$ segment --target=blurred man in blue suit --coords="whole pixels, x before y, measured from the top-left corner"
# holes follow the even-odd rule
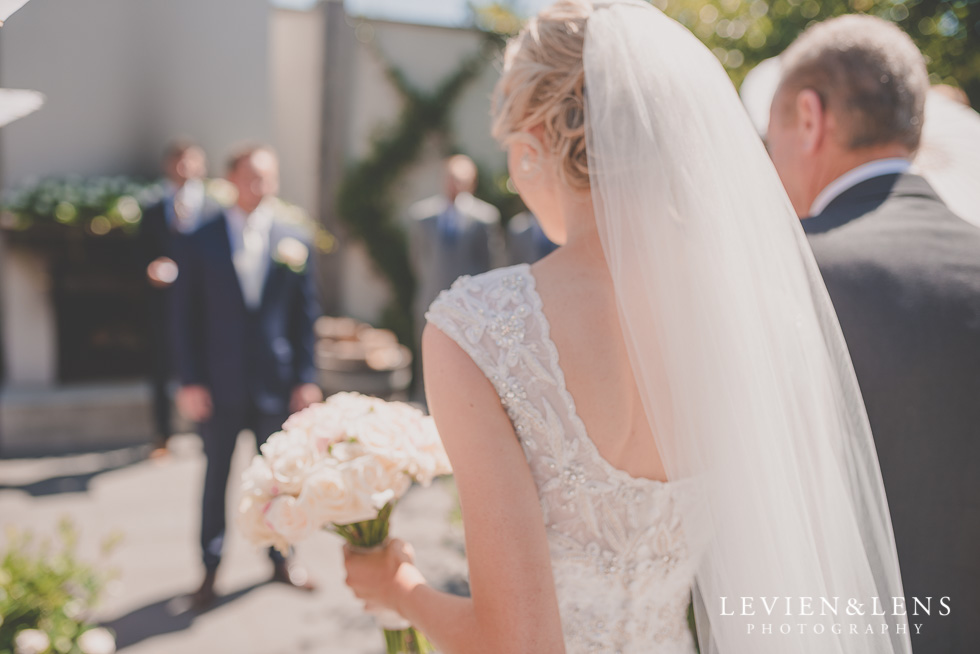
[[[155,448],[151,455],[155,458],[165,455],[167,442],[172,433],[170,385],[172,380],[172,360],[169,333],[168,309],[170,302],[170,289],[176,277],[178,269],[173,259],[173,247],[180,235],[194,231],[202,214],[212,214],[217,207],[209,206],[204,184],[207,162],[203,149],[192,141],[179,140],[169,146],[164,157],[165,193],[161,200],[146,209],[140,222],[138,244],[148,284],[148,333],[150,341],[154,423],[156,430]]]
[[[313,323],[319,314],[310,267],[310,231],[276,198],[279,182],[278,159],[272,150],[265,147],[248,147],[229,161],[228,178],[239,192],[235,205],[223,210],[179,243],[176,252],[179,273],[174,286],[172,311],[175,354],[181,386],[177,396],[178,409],[189,419],[200,423],[207,463],[202,512],[201,543],[206,575],[194,598],[195,607],[203,608],[215,601],[214,580],[220,560],[225,528],[225,496],[232,456],[239,431],[252,430],[258,446],[279,429],[289,414],[323,398],[315,380]],[[313,589],[304,571],[270,549],[274,567],[274,580]]]

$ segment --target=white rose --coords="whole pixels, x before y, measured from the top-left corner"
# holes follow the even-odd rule
[[[411,478],[399,469],[386,464],[387,462],[378,457],[367,455],[341,465],[353,493],[359,494],[366,499],[378,510],[382,508],[388,503],[396,500],[402,497],[411,485]]]
[[[266,524],[290,544],[303,540],[315,531],[316,526],[306,507],[300,504],[295,496],[281,495],[272,500],[265,514]]]
[[[114,638],[110,632],[103,628],[95,628],[85,632],[78,638],[77,645],[83,654],[114,654],[116,651],[116,643]]]
[[[344,525],[376,518],[378,511],[364,494],[356,493],[349,483],[346,475],[338,468],[331,466],[323,466],[307,478],[300,495],[299,501],[314,519],[314,523],[321,527],[329,523]]]
[[[271,466],[274,460],[289,450],[302,445],[304,440],[308,440],[308,436],[300,430],[282,430],[271,435],[259,448],[261,454]]]
[[[424,486],[428,486],[436,476],[451,474],[451,465],[431,418],[425,418],[416,424],[413,429],[406,431],[412,446],[406,450],[411,452],[409,463],[406,467],[406,471],[417,481]]]
[[[274,480],[272,471],[267,462],[262,456],[254,456],[250,465],[242,474],[242,492],[247,495],[260,496],[273,496]]]
[[[275,259],[292,270],[298,272],[302,272],[306,265],[309,255],[309,250],[302,242],[295,238],[287,237],[280,240],[276,247]]]
[[[365,455],[366,451],[361,443],[349,441],[333,444],[330,448],[330,456],[335,460],[342,463],[352,460],[361,456]]]
[[[277,533],[269,524],[266,519],[266,513],[271,505],[271,497],[263,497],[246,495],[240,500],[236,523],[247,540],[256,546],[273,546],[282,551],[288,550],[288,544],[282,536]]]
[[[333,444],[346,440],[348,436],[345,430],[345,422],[343,414],[337,407],[324,403],[318,403],[292,415],[284,424],[283,429],[287,431],[297,431],[305,433],[314,444],[318,452],[322,454],[326,453]]]
[[[50,640],[46,633],[36,629],[25,629],[16,634],[14,641],[14,654],[42,654],[50,649]]]
[[[285,494],[298,495],[306,477],[316,464],[319,456],[317,449],[305,433],[297,431],[275,433],[261,449],[272,474],[272,495]]]

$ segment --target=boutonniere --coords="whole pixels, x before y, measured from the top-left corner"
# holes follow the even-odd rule
[[[275,262],[288,268],[295,273],[301,273],[305,271],[309,256],[309,248],[296,238],[287,237],[278,241],[274,255]]]
[[[233,206],[237,201],[238,193],[236,188],[229,180],[218,178],[210,179],[205,182],[205,196],[216,202],[221,206],[227,208]]]

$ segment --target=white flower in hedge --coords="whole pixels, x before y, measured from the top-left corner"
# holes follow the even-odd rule
[[[14,654],[43,654],[49,650],[51,645],[49,637],[45,632],[35,629],[26,629],[17,633],[14,640]]]
[[[286,237],[279,240],[276,247],[275,260],[279,263],[287,267],[295,272],[301,272],[305,269],[309,256],[309,250],[306,245],[296,238],[290,237]]]
[[[265,514],[267,525],[290,544],[300,541],[311,535],[317,528],[307,506],[300,503],[296,497],[289,495],[280,495],[272,500]]]
[[[85,632],[78,638],[77,645],[83,654],[114,654],[116,651],[116,643],[114,638],[110,632],[103,628],[95,628]]]
[[[299,501],[313,518],[314,523],[319,528],[331,523],[343,525],[370,520],[377,516],[377,508],[373,505],[370,495],[359,491],[356,487],[350,483],[350,478],[340,469],[335,466],[323,465],[307,478],[300,495]]]

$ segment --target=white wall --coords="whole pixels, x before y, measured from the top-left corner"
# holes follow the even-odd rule
[[[267,140],[272,136],[268,73],[269,7],[267,0],[33,0],[11,18],[0,33],[0,83],[7,87],[36,89],[47,95],[47,104],[35,114],[4,128],[0,140],[0,163],[4,188],[34,177],[69,174],[154,174],[163,146],[175,136],[190,136],[202,142],[218,170],[232,147],[243,140]]]
[[[313,216],[318,214],[320,175],[320,155],[324,62],[324,34],[325,20],[322,8],[309,11],[277,10],[272,13],[270,60],[271,87],[271,101],[273,109],[273,140],[280,154],[283,196],[306,209]]]

